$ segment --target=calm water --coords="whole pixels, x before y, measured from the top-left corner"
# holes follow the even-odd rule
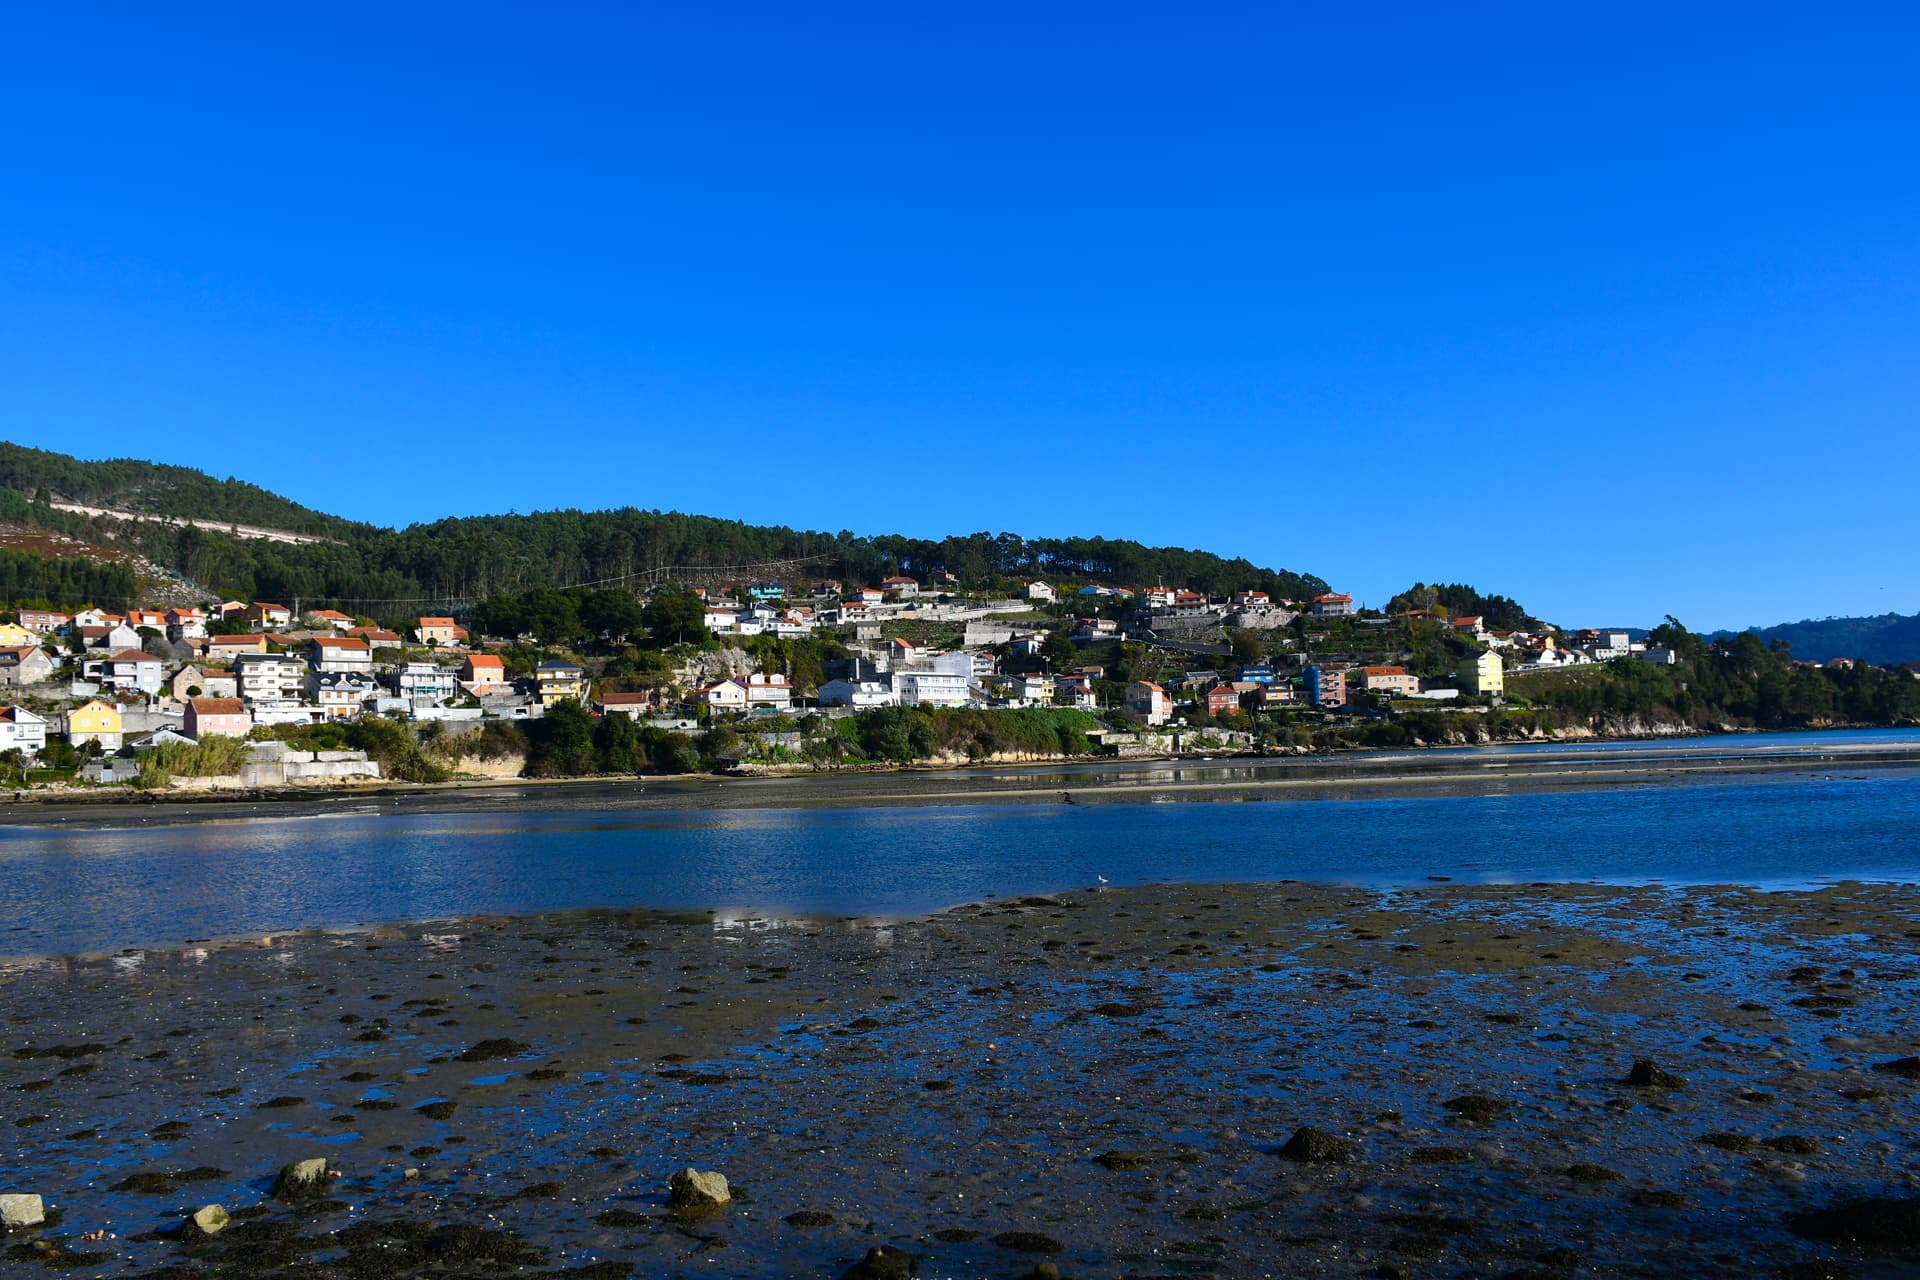
[[[0,956],[87,951],[289,929],[610,905],[835,914],[914,914],[995,894],[1053,891],[1109,882],[1308,879],[1392,886],[1441,875],[1467,882],[1530,880],[1804,885],[1843,879],[1920,881],[1920,769],[1833,773],[1595,791],[1405,799],[791,810],[306,815],[300,818],[76,831],[31,827],[0,828]]]

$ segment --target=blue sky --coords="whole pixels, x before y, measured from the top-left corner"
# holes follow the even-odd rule
[[[1319,574],[1375,604],[1415,579],[1470,581],[1567,623],[1651,623],[1669,610],[1699,629],[1919,606],[1920,164],[1919,11],[1910,6],[1243,6],[576,6],[563,15],[468,5],[35,9],[11,14],[0,68],[0,434],[89,457],[136,455],[230,473],[348,516],[399,524],[451,514],[633,504],[856,532],[1098,534],[1201,547]]]

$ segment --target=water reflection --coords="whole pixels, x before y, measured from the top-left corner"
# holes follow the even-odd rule
[[[1598,880],[1791,885],[1845,878],[1920,879],[1920,772],[1577,792],[1394,799],[1253,801],[1228,806],[1160,803],[1069,805],[1052,796],[1034,805],[686,812],[665,823],[632,813],[390,814],[111,830],[0,829],[1,952],[24,956],[248,936],[269,947],[279,931],[599,906],[713,909],[717,934],[776,929],[802,915],[866,918],[914,914],[988,896],[1170,880],[1319,879],[1394,886],[1442,874],[1464,880]],[[461,929],[434,929],[421,942],[432,950],[459,946]],[[1183,766],[1130,774],[1179,780],[1194,771]],[[358,945],[364,934],[342,932],[340,945]],[[1207,766],[1208,774],[1248,771],[1238,766]]]

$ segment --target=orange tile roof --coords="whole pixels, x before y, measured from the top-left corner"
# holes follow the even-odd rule
[[[190,706],[198,716],[222,715],[227,716],[246,714],[244,701],[238,698],[197,697],[190,699]]]

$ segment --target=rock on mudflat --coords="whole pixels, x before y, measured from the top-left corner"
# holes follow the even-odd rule
[[[1280,1151],[1281,1155],[1298,1161],[1310,1163],[1346,1163],[1354,1158],[1355,1144],[1349,1140],[1335,1136],[1314,1128],[1304,1126],[1297,1129]]]
[[[1873,1070],[1912,1079],[1920,1079],[1920,1056],[1909,1056],[1874,1064]]]
[[[1884,1198],[1848,1202],[1825,1209],[1789,1215],[1787,1226],[1797,1234],[1829,1243],[1851,1246],[1908,1259],[1920,1259],[1920,1198]]]
[[[0,1226],[10,1229],[36,1226],[45,1220],[43,1197],[37,1194],[19,1193],[0,1194]]]
[[[188,1239],[199,1239],[217,1235],[229,1225],[231,1220],[229,1213],[220,1204],[208,1204],[197,1210],[185,1220],[182,1226],[182,1236]]]
[[[1624,1081],[1629,1086],[1657,1088],[1675,1090],[1686,1088],[1687,1082],[1684,1078],[1664,1070],[1651,1058],[1641,1058],[1634,1062]]]
[[[281,1199],[296,1199],[320,1195],[325,1188],[329,1172],[327,1159],[320,1157],[295,1161],[283,1167],[276,1181],[274,1194]]]
[[[890,1245],[881,1245],[869,1249],[865,1257],[842,1273],[841,1280],[904,1280],[914,1274],[918,1262],[912,1254]]]
[[[699,1171],[689,1165],[671,1176],[669,1187],[669,1205],[675,1209],[700,1211],[720,1208],[731,1201],[732,1195],[727,1179],[718,1171]]]

